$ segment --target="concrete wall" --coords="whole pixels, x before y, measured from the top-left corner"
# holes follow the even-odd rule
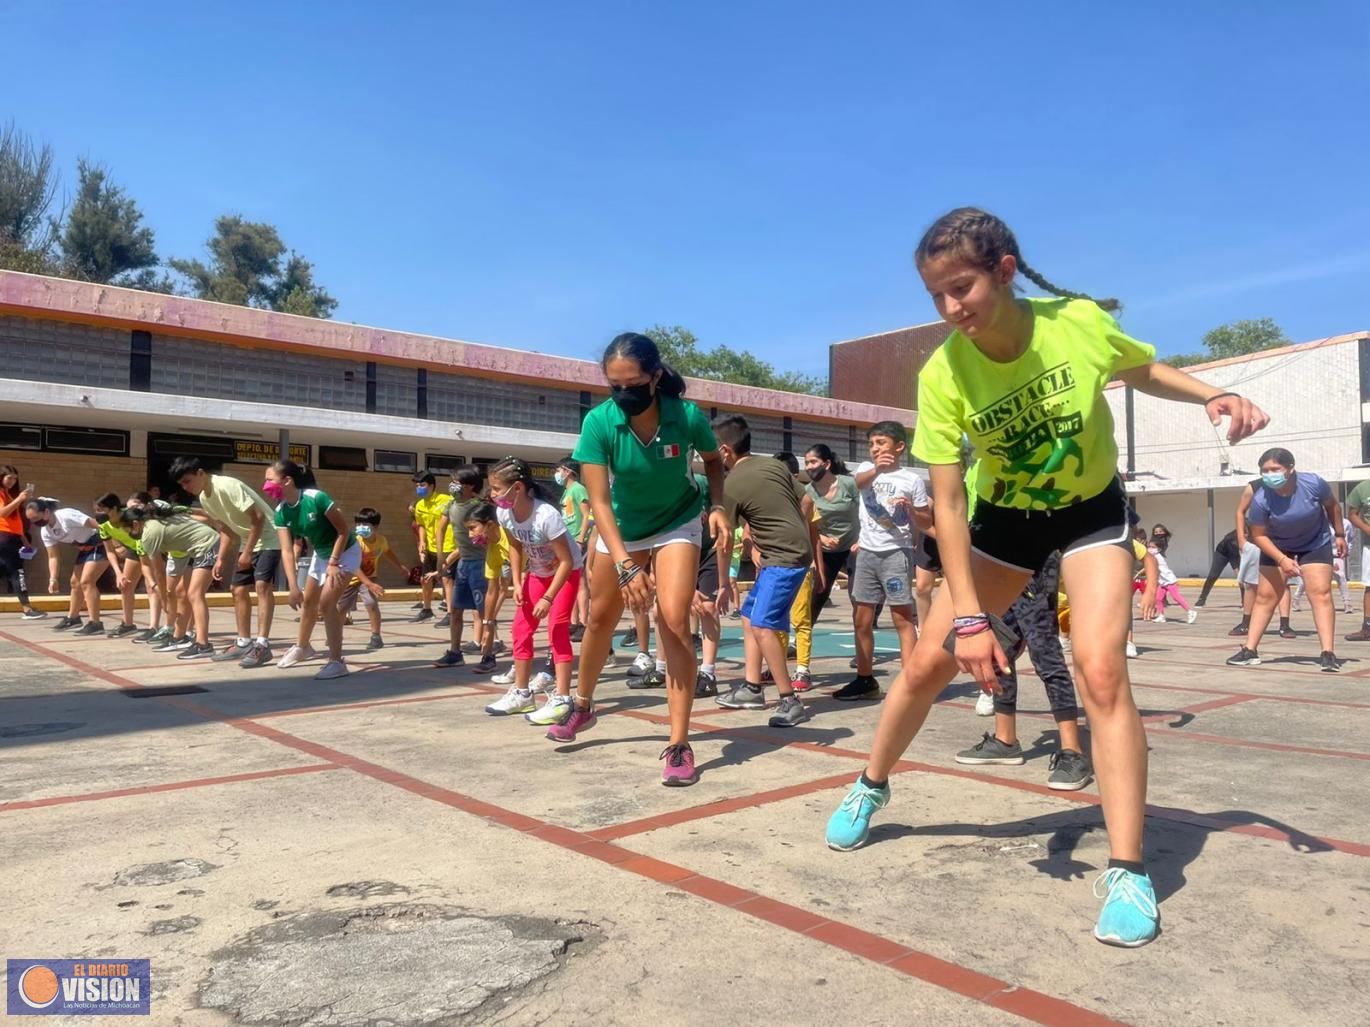
[[[1208,518],[1206,494],[1202,492],[1146,494],[1137,496],[1137,512],[1149,534],[1156,523],[1164,523],[1173,534],[1167,558],[1172,569],[1179,576],[1204,577],[1209,567],[1212,551],[1208,541]],[[1214,543],[1235,526],[1235,511],[1241,489],[1214,490]]]

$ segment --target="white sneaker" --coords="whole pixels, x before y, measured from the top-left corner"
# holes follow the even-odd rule
[[[1191,624],[1195,623],[1198,617],[1198,612],[1196,609],[1192,609],[1188,612],[1187,619],[1187,623]]]
[[[282,656],[277,663],[278,668],[285,669],[315,658],[319,655],[309,646],[292,645]]]
[[[995,712],[993,696],[989,693],[981,691],[977,699],[975,709],[976,715],[984,717],[993,716]]]
[[[537,708],[531,691],[521,691],[515,686],[511,686],[503,697],[485,707],[485,713],[492,715],[499,715],[524,714],[532,712]]]
[[[512,685],[516,679],[516,674],[515,669],[512,665],[507,671],[500,674],[493,675],[491,679],[492,683],[499,685]]]
[[[532,691],[552,692],[555,688],[555,677],[544,671],[535,675],[531,680],[528,688]]]
[[[655,659],[647,653],[639,652],[634,659],[632,664],[628,670],[628,676],[635,677],[641,677],[655,669],[656,665]]]
[[[563,723],[570,714],[572,707],[572,702],[570,696],[550,695],[544,705],[535,711],[525,714],[525,720],[531,724],[538,726],[551,726]]]
[[[314,677],[315,680],[327,680],[339,678],[346,676],[350,673],[349,669],[344,660],[340,659],[329,661]]]
[[[1164,613],[1158,612],[1153,619],[1154,623],[1158,623],[1162,624],[1167,623],[1167,619]]]
[[[1060,646],[1063,653],[1068,654],[1072,652],[1072,644],[1070,636],[1063,634],[1059,636]]]
[[[1130,659],[1138,658],[1138,651],[1133,641],[1128,641],[1126,644],[1126,656]]]

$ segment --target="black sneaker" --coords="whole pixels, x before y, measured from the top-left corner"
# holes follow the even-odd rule
[[[500,639],[496,639],[493,646],[493,652],[497,655],[503,654],[506,650],[506,645],[504,641]]]
[[[1322,672],[1333,673],[1339,672],[1340,662],[1332,651],[1323,651],[1320,655],[1319,659],[1320,669]]]
[[[853,656],[849,662],[849,669],[858,669],[858,661],[857,657]]]
[[[1242,646],[1235,655],[1227,659],[1227,665],[1236,666],[1260,666],[1261,660],[1257,652],[1244,646]]]
[[[411,619],[411,623],[418,623],[433,619],[434,615],[433,611],[430,609],[420,609],[417,615]]]
[[[1194,608],[1202,608],[1206,605],[1206,601],[1203,599],[1197,599],[1194,604]]]
[[[158,629],[148,628],[140,631],[129,640],[135,644],[144,644],[150,641],[157,633]]]
[[[108,637],[114,639],[121,638],[137,634],[140,630],[134,624],[128,623],[122,623],[108,633]]]
[[[461,651],[465,654],[475,655],[481,653],[481,646],[476,642],[467,640],[461,644]]]
[[[991,733],[986,732],[979,743],[969,749],[959,752],[955,757],[955,763],[966,765],[1022,765],[1024,761],[1023,751],[1020,744],[1016,741],[1011,744],[1004,743]]]
[[[715,700],[719,707],[730,709],[764,710],[766,705],[764,693],[764,689],[740,681],[725,695],[718,695]]]
[[[178,652],[176,658],[180,660],[190,660],[206,658],[212,658],[215,653],[214,645],[208,643],[194,643]]]
[[[57,623],[53,625],[52,630],[56,632],[61,632],[77,626],[81,625],[82,619],[78,617],[63,616]]]
[[[768,722],[769,726],[778,728],[793,727],[809,719],[807,711],[797,694],[792,693],[781,697],[773,713]]]
[[[1228,632],[1229,637],[1239,637],[1243,638],[1247,636],[1249,632],[1249,624],[1244,624],[1240,623]]]
[[[438,660],[434,661],[433,666],[439,668],[445,668],[459,666],[464,664],[464,656],[459,652],[448,649]]]
[[[797,658],[797,648],[793,645],[789,645],[787,651],[787,659],[793,660]]]
[[[664,687],[666,680],[665,675],[654,667],[640,677],[631,677],[627,678],[627,684],[630,689],[643,689]]]
[[[79,636],[87,636],[104,635],[105,631],[102,621],[96,620],[88,622],[74,633]]]
[[[628,630],[623,637],[621,643],[623,648],[636,648],[638,644],[638,637],[635,627]]]
[[[497,662],[496,657],[492,654],[485,654],[474,668],[475,673],[491,673],[497,669]]]
[[[371,634],[366,649],[369,651],[374,651],[383,648],[384,644],[381,634]]]
[[[422,601],[414,603],[411,607],[411,610],[418,611],[424,608]]]
[[[1279,630],[1279,634],[1281,638],[1291,640],[1299,638],[1297,634],[1290,626],[1286,625],[1282,625]]]
[[[451,618],[450,614],[445,614],[442,618],[434,622],[433,627],[436,628],[445,628],[450,627],[451,622]]]
[[[445,599],[438,602],[438,609],[445,613],[449,611],[449,607],[447,602]]]
[[[585,627],[581,623],[570,627],[570,640],[574,643],[578,643],[582,641],[585,633]]]
[[[846,685],[832,693],[832,698],[841,701],[873,700],[881,698],[879,682],[872,676],[858,676]]]
[[[1049,763],[1048,787],[1054,790],[1072,791],[1084,788],[1093,777],[1089,761],[1082,753],[1067,749],[1062,749],[1053,754]]]
[[[696,650],[702,650],[702,636],[698,633],[693,633],[692,638],[693,644]]]
[[[718,696],[718,685],[716,676],[708,671],[699,670],[695,690],[695,699]]]
[[[34,608],[30,608],[23,611],[21,619],[28,620],[44,619],[49,615],[44,611]]]

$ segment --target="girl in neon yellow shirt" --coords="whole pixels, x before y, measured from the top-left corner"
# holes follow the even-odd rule
[[[1104,903],[1094,935],[1105,943],[1131,947],[1147,943],[1159,932],[1159,913],[1142,854],[1147,752],[1144,729],[1132,698],[1124,651],[1130,616],[1133,559],[1127,499],[1117,476],[1117,450],[1104,388],[1114,376],[1153,396],[1201,405],[1213,424],[1228,416],[1232,444],[1264,427],[1269,419],[1245,398],[1219,390],[1154,360],[1154,348],[1127,337],[1106,310],[1118,306],[1054,287],[1023,262],[1015,237],[1001,220],[981,210],[963,207],[940,218],[925,234],[916,253],[917,268],[941,316],[955,329],[920,372],[914,454],[930,466],[937,538],[947,586],[934,599],[924,636],[886,697],[867,768],[828,823],[827,844],[845,852],[866,842],[871,815],[889,801],[888,775],[922,725],[935,698],[961,668],[990,693],[1009,666],[988,615],[1002,615],[1054,549],[1063,552],[1062,578],[1072,611],[1075,665],[1094,741],[1093,757],[1111,849],[1109,867],[1094,886]],[[960,463],[965,438],[979,461],[974,515],[969,518]],[[1022,299],[1013,292],[1018,272],[1059,299]]]

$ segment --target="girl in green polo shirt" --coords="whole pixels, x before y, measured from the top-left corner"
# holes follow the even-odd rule
[[[654,341],[639,333],[624,333],[611,341],[601,361],[612,395],[587,414],[573,456],[580,464],[596,527],[589,623],[582,642],[575,707],[565,723],[549,728],[548,738],[566,742],[594,724],[593,695],[625,605],[638,612],[656,606],[659,650],[665,654],[671,727],[669,743],[660,758],[664,760],[663,785],[690,785],[697,780],[688,732],[698,668],[689,622],[703,529],[715,538],[732,530],[722,506],[723,467],[709,419],[684,397],[685,379],[663,362]],[[710,488],[707,530],[700,520],[701,498],[691,470],[692,452],[702,459]]]
[[[157,589],[148,589],[151,628],[140,633],[134,622],[135,595],[138,584],[142,578],[142,544],[124,529],[120,520],[124,506],[116,493],[106,493],[96,500],[93,507],[99,522],[99,533],[102,540],[109,540],[123,546],[126,552],[118,583],[121,594],[122,624],[106,633],[108,638],[117,638],[140,634],[143,642],[155,634],[161,619],[161,604]]]
[[[996,692],[1009,666],[988,615],[1002,615],[1055,549],[1062,552],[1062,580],[1072,608],[1074,660],[1094,742],[1093,755],[1110,847],[1110,864],[1094,885],[1104,902],[1094,934],[1101,942],[1129,947],[1145,944],[1159,932],[1159,912],[1141,852],[1147,767],[1146,737],[1128,682],[1124,646],[1130,623],[1132,556],[1127,500],[1117,474],[1118,453],[1105,388],[1114,377],[1159,398],[1201,405],[1215,426],[1226,414],[1232,444],[1262,428],[1269,419],[1248,401],[1155,361],[1153,347],[1129,338],[1106,311],[1117,305],[1055,288],[1023,262],[1015,237],[1001,220],[979,209],[961,208],[939,219],[923,237],[916,254],[917,268],[941,316],[956,329],[919,371],[914,455],[928,464],[935,494],[935,526],[947,586],[934,597],[922,641],[888,691],[866,770],[828,822],[827,845],[842,852],[857,848],[867,840],[871,815],[890,800],[888,776],[920,728],[933,701],[960,669],[971,674],[985,692]],[[979,462],[974,515],[968,516],[961,460],[965,437]],[[1022,299],[1013,292],[1017,272],[1060,299]]]

